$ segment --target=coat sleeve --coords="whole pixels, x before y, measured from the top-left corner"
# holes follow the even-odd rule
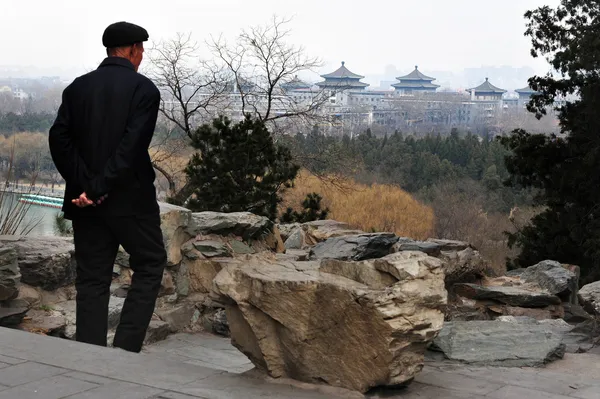
[[[116,182],[133,173],[133,167],[138,156],[148,150],[155,130],[160,101],[160,91],[149,81],[137,89],[132,102],[132,109],[125,132],[115,152],[107,161],[101,173],[92,178],[86,192],[89,198],[93,200],[110,193]]]
[[[71,125],[71,117],[69,107],[69,94],[70,86],[63,91],[62,98],[62,102],[59,108],[56,119],[49,132],[49,146],[52,159],[57,169],[66,182],[74,183],[83,188],[87,186],[91,175],[85,163],[81,158],[77,149],[73,141],[72,132],[70,131]]]

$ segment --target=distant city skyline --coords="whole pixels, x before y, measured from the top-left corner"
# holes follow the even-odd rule
[[[5,49],[1,63],[26,68],[31,66],[70,78],[93,68],[105,57],[100,36],[107,25],[118,20],[127,20],[146,27],[154,41],[172,37],[178,32],[190,32],[200,44],[214,35],[231,39],[243,29],[258,24],[266,24],[274,15],[291,18],[289,42],[304,46],[308,55],[322,58],[323,66],[317,73],[322,74],[335,70],[343,60],[351,70],[366,76],[365,81],[374,86],[380,85],[378,79],[387,78],[386,69],[394,68],[401,74],[408,72],[417,65],[432,75],[437,71],[454,74],[461,87],[477,83],[461,77],[467,69],[488,69],[491,76],[498,67],[506,65],[516,69],[529,68],[534,75],[548,72],[546,60],[530,57],[530,40],[524,36],[526,22],[523,15],[526,11],[544,5],[556,6],[560,0],[524,0],[486,1],[483,7],[481,0],[422,0],[418,2],[401,2],[389,0],[373,0],[367,3],[355,4],[340,0],[321,1],[305,0],[300,8],[294,3],[271,0],[257,0],[253,2],[238,0],[203,1],[192,4],[186,0],[147,0],[143,3],[112,0],[95,3],[67,0],[52,2],[41,0],[3,0],[3,11],[0,15],[0,47]]]

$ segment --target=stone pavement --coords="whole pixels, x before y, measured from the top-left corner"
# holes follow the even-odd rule
[[[0,399],[60,399],[108,399],[112,398],[135,399],[191,399],[195,398],[214,399],[284,398],[293,399],[353,398],[361,395],[302,384],[274,383],[252,377],[251,364],[224,339],[204,334],[178,334],[147,348],[139,355],[117,350],[86,345],[71,341],[0,328]],[[404,399],[469,399],[482,398],[505,399],[600,399],[600,355],[592,354],[567,355],[564,360],[554,363],[543,369],[515,369],[472,367],[447,363],[437,358],[429,359],[427,366],[414,383],[407,388],[399,390],[382,390],[368,394],[369,398]]]

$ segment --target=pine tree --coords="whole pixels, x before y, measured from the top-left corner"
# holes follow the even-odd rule
[[[528,82],[536,93],[527,108],[541,118],[557,99],[574,93],[578,93],[578,99],[559,108],[559,120],[564,137],[533,135],[521,130],[500,141],[513,153],[505,159],[510,178],[508,184],[536,189],[538,193],[536,203],[547,209],[532,220],[532,224],[516,234],[510,235],[510,243],[522,247],[522,252],[515,262],[516,266],[527,266],[544,259],[552,259],[566,263],[576,264],[581,267],[583,282],[592,281],[600,278],[600,172],[600,76],[600,47],[597,42],[600,29],[600,2],[588,0],[562,0],[556,10],[546,6],[525,13],[528,20],[527,34],[532,40],[532,56],[546,56],[559,76],[532,77]]]
[[[194,211],[209,211],[228,212],[245,211],[275,219],[277,215],[277,206],[282,201],[281,193],[291,186],[299,170],[298,166],[292,163],[291,152],[285,147],[275,144],[271,135],[264,123],[247,115],[241,122],[233,124],[226,116],[214,119],[212,123],[200,126],[192,135],[192,145],[197,151],[192,157],[186,169],[188,193],[193,193],[186,206]]]
[[[300,212],[295,211],[291,208],[287,208],[286,212],[280,217],[280,223],[304,223],[319,220],[325,220],[330,212],[329,208],[322,209],[321,202],[323,198],[317,193],[309,193],[302,203],[302,211]]]

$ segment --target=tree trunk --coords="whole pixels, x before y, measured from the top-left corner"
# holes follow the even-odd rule
[[[153,162],[153,167],[161,173],[167,180],[169,187],[169,196],[172,197],[176,195],[176,185],[174,180],[172,176],[163,168],[157,164],[158,163]]]

